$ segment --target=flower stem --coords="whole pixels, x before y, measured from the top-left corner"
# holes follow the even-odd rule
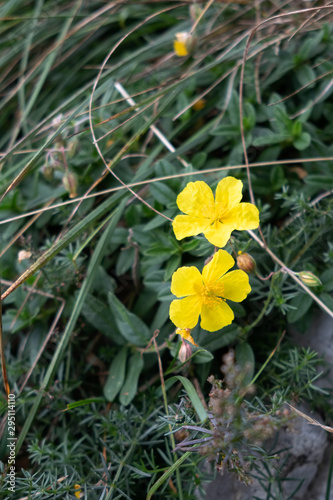
[[[159,371],[160,375],[162,392],[163,396],[165,411],[166,415],[169,416],[167,398],[165,386],[162,364],[156,339],[155,334],[153,335],[153,341],[156,352],[158,359]],[[179,499],[183,500],[183,496],[181,480],[180,475],[179,468],[176,468],[176,476],[177,484]],[[176,447],[175,441],[174,436],[171,432],[169,435],[173,451]],[[178,461],[177,460],[177,456],[175,452],[173,452],[174,462]],[[172,431],[172,427],[169,423],[169,430]]]

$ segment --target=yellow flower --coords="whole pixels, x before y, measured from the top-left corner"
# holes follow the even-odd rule
[[[193,108],[195,111],[199,111],[203,109],[205,107],[206,103],[205,99],[200,99],[198,100],[194,103]]]
[[[75,497],[79,499],[80,498],[81,486],[79,484],[75,484],[74,486],[75,494],[74,492]]]
[[[186,56],[189,54],[188,45],[191,35],[186,32],[176,33],[176,40],[173,41],[174,50],[177,56],[181,57]]]
[[[226,177],[220,181],[217,186],[215,199],[212,191],[208,185],[202,181],[192,182],[188,183],[184,190],[177,196],[177,204],[180,210],[187,215],[177,215],[173,223],[173,227],[176,238],[179,240],[189,236],[197,235],[203,232],[209,242],[218,247],[224,247],[227,243],[233,230],[241,230],[256,229],[259,225],[259,211],[252,203],[241,203],[243,185],[241,181],[231,177]]]
[[[251,290],[247,274],[241,270],[235,270],[226,274],[229,269],[234,266],[235,262],[228,252],[221,250],[215,253],[213,259],[203,268],[202,275],[196,267],[181,267],[172,275],[171,292],[178,297],[183,299],[171,301],[170,310],[170,319],[179,329],[191,329],[195,327],[201,314],[201,328],[211,332],[216,331],[230,324],[234,318],[234,314],[230,307],[226,304],[225,299],[237,302],[243,301]]]

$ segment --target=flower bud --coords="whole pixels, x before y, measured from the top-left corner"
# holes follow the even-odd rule
[[[192,331],[188,328],[183,329],[181,328],[177,328],[176,331],[177,334],[181,335],[181,337],[191,343],[196,346],[198,346],[198,344],[196,344],[190,333]]]
[[[250,254],[246,253],[242,253],[240,252],[237,258],[237,264],[238,268],[244,271],[249,274],[251,274],[255,272],[256,268],[256,263],[252,256]]]
[[[47,181],[51,181],[53,179],[54,175],[54,170],[51,164],[46,163],[42,168],[42,173],[45,178]]]
[[[73,157],[77,150],[79,143],[77,140],[72,140],[72,141],[68,143],[68,154],[69,158],[73,158]]]
[[[175,53],[179,57],[183,57],[188,55],[194,50],[196,42],[195,38],[189,33],[187,32],[183,32],[179,33],[176,33],[176,39],[175,39],[173,44]]]
[[[205,99],[199,99],[194,103],[193,108],[195,111],[199,111],[201,110],[205,107],[206,103]]]
[[[318,286],[322,284],[319,278],[313,273],[309,271],[302,271],[298,273],[296,273],[302,282],[306,285],[310,287],[314,287]]]
[[[77,180],[75,174],[71,172],[66,172],[62,180],[64,186],[69,195],[70,198],[75,198],[77,195]]]
[[[190,344],[182,339],[182,344],[179,351],[178,355],[178,359],[183,363],[187,361],[186,360],[190,358],[192,354],[192,348]]]
[[[30,251],[22,250],[21,249],[18,253],[18,262],[21,263],[22,261],[30,258],[32,254]]]

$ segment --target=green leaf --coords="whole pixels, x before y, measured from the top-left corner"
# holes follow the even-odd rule
[[[214,136],[224,136],[228,138],[229,139],[235,139],[239,137],[240,137],[240,126],[238,125],[219,125],[209,133]]]
[[[256,123],[256,116],[255,109],[252,104],[251,105],[248,101],[244,106],[244,119],[243,117],[244,126],[245,130],[252,130]]]
[[[100,398],[102,397],[98,398],[90,398],[82,400],[77,401],[69,404],[67,404],[67,410],[69,410],[82,406],[88,405],[94,403],[103,403],[105,402],[104,398]]]
[[[172,275],[180,265],[181,261],[181,256],[179,255],[173,255],[169,260],[167,264],[164,276],[164,280],[167,281],[171,278]]]
[[[129,342],[137,346],[145,346],[150,339],[151,336],[150,331],[146,324],[136,315],[128,311],[126,307],[120,302],[114,294],[110,292],[108,295],[109,304],[118,328],[124,338]]]
[[[200,169],[205,165],[207,159],[207,155],[206,153],[202,151],[194,155],[192,162],[194,168],[199,170]]]
[[[142,357],[140,352],[135,352],[137,353],[133,354],[128,363],[129,367],[125,382],[122,388],[120,393],[119,398],[120,403],[126,406],[132,401],[136,394],[139,377],[143,368],[144,364]]]
[[[202,404],[196,391],[192,383],[186,378],[182,376],[174,376],[167,380],[168,387],[171,387],[177,380],[182,383],[193,406],[201,422],[207,420],[208,416],[206,411]]]
[[[257,147],[278,144],[289,140],[290,139],[290,135],[286,133],[277,133],[273,132],[268,129],[262,129],[260,130],[261,134],[259,137],[254,138],[252,144]]]
[[[112,402],[115,398],[124,384],[125,377],[125,373],[127,354],[127,348],[128,347],[124,346],[114,359],[111,364],[109,370],[109,374],[105,384],[103,390],[104,395],[108,401]]]
[[[204,349],[199,349],[198,351],[194,352],[193,357],[193,362],[196,364],[204,364],[209,362],[213,360],[215,358],[214,357],[211,352],[208,351]]]
[[[169,187],[165,184],[166,183],[161,182],[150,183],[150,192],[154,199],[160,203],[165,204],[163,205],[168,205],[175,202],[176,200],[176,193]]]
[[[199,345],[210,351],[214,351],[223,347],[227,345],[233,344],[237,338],[240,332],[240,328],[235,325],[229,325],[221,330],[220,332],[208,333],[202,329],[200,332],[200,336],[198,340]]]
[[[154,494],[162,485],[180,466],[191,454],[190,452],[186,452],[170,467],[166,470],[162,476],[158,479],[148,491],[147,500],[151,500],[151,499]]]
[[[124,274],[133,266],[135,258],[135,248],[131,246],[132,247],[126,248],[124,248],[120,250],[118,259],[116,265],[116,273],[119,277],[120,276]]]
[[[275,118],[275,123],[273,120],[272,124],[279,132],[284,133],[289,133],[291,130],[292,126],[292,122],[290,118],[288,117],[287,113],[280,104],[276,106],[274,106],[273,111],[273,115]]]
[[[272,169],[270,175],[270,179],[272,186],[273,190],[276,191],[280,190],[281,188],[284,184],[286,180],[285,179],[284,172],[283,168],[279,165],[272,167]]]
[[[319,174],[311,174],[305,177],[305,181],[309,186],[314,187],[318,189],[332,190],[333,188],[333,180],[332,176],[325,175]]]
[[[332,292],[333,290],[333,267],[325,271],[321,274],[320,279],[324,287],[325,292]]]
[[[163,159],[160,160],[156,162],[155,168],[156,176],[159,177],[163,177],[173,175],[177,173],[175,167],[172,163],[167,160]]]
[[[309,146],[311,142],[311,138],[310,134],[306,132],[302,132],[300,136],[293,140],[293,144],[295,148],[301,151],[305,149]]]
[[[233,90],[231,96],[231,98],[229,102],[227,110],[228,112],[228,116],[232,125],[238,127],[239,132],[240,130],[239,124],[240,122],[239,101],[239,98],[237,90]]]
[[[314,71],[310,66],[306,65],[303,65],[296,69],[295,73],[298,80],[301,85],[303,86],[307,85],[307,89],[313,88],[315,84],[314,80],[316,79],[316,75]],[[314,82],[312,83],[310,85],[310,82]]]
[[[297,120],[293,123],[292,128],[292,135],[296,138],[300,136],[302,132],[302,128],[303,128],[302,124],[300,120]]]
[[[89,294],[85,302],[85,305],[82,312],[83,317],[93,326],[95,330],[102,332],[105,336],[109,338],[118,345],[124,345],[124,338],[120,335],[116,324],[113,316],[107,303],[106,292],[105,297],[105,302]]]
[[[290,323],[294,323],[304,316],[312,304],[313,300],[308,294],[300,293],[290,301],[288,304],[296,309],[290,309],[287,314],[287,319]]]
[[[147,232],[150,231],[167,223],[171,224],[170,223],[166,218],[160,215],[157,215],[152,219],[144,226],[143,231]],[[173,209],[168,209],[163,212],[165,216],[170,217],[168,218],[173,218],[177,210]]]
[[[194,239],[192,240],[182,244],[182,251],[185,252],[189,252],[195,249],[199,244],[199,240],[198,239]]]
[[[333,312],[333,297],[329,294],[324,292],[322,293],[321,293],[319,297],[326,306]]]
[[[255,366],[255,359],[254,354],[252,348],[249,343],[245,342],[240,343],[236,346],[235,353],[237,366],[238,364],[243,371],[247,370],[244,379],[245,384],[249,384],[253,378]]]

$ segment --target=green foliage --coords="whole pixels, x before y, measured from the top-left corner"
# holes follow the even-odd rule
[[[271,468],[272,450],[264,450],[262,442],[247,440],[251,412],[277,423],[276,413],[286,400],[304,400],[330,417],[332,386],[323,390],[317,381],[324,366],[317,352],[295,346],[291,331],[306,332],[319,307],[333,311],[332,173],[333,141],[332,68],[333,28],[319,10],[307,28],[308,14],[281,16],[279,23],[267,23],[271,7],[276,15],[289,13],[285,2],[268,2],[248,10],[235,1],[226,6],[216,1],[203,12],[204,3],[162,2],[26,2],[4,1],[0,8],[1,125],[0,234],[4,351],[10,388],[16,395],[17,474],[15,495],[9,496],[5,479],[7,468],[6,433],[0,443],[0,491],[8,498],[74,498],[74,484],[81,484],[83,499],[141,498],[190,499],[214,476],[200,466],[203,457],[212,456],[216,449],[207,445],[202,454],[185,452],[174,441],[183,425],[191,426],[196,440],[199,426],[210,431],[204,400],[209,401],[208,376],[217,381],[221,356],[233,346],[243,378],[235,383],[225,406],[240,417],[230,422],[235,438],[233,446],[257,452],[248,472],[237,461],[235,471],[242,480],[255,473],[269,498],[280,498],[284,471]],[[251,294],[242,304],[230,304],[236,317],[231,325],[210,335],[197,325],[191,333],[198,347],[186,344],[186,361],[178,357],[183,344],[169,319],[171,275],[181,266],[195,266],[201,270],[213,249],[202,235],[177,241],[171,222],[178,213],[177,198],[188,182],[203,180],[213,188],[226,175],[233,175],[244,182],[243,201],[250,202],[252,191],[259,211],[265,247],[258,245],[247,232],[234,231],[226,250],[235,256],[248,251],[257,263],[257,273],[250,276]],[[172,50],[175,33],[191,31],[196,19],[194,51],[187,57],[176,57]],[[316,275],[320,281],[309,293],[291,278],[304,269]],[[257,24],[258,16],[265,21],[249,44],[242,81],[241,68],[249,27]],[[231,445],[221,440],[219,463],[236,457]],[[242,132],[250,165],[250,183],[244,164]],[[1,416],[6,417],[7,398],[0,396]],[[246,391],[255,377],[256,392]],[[242,121],[239,106],[242,83]],[[158,356],[152,338],[155,332]],[[124,98],[126,91],[135,103]],[[162,407],[162,394],[168,403]],[[165,386],[160,378],[164,369]]]

